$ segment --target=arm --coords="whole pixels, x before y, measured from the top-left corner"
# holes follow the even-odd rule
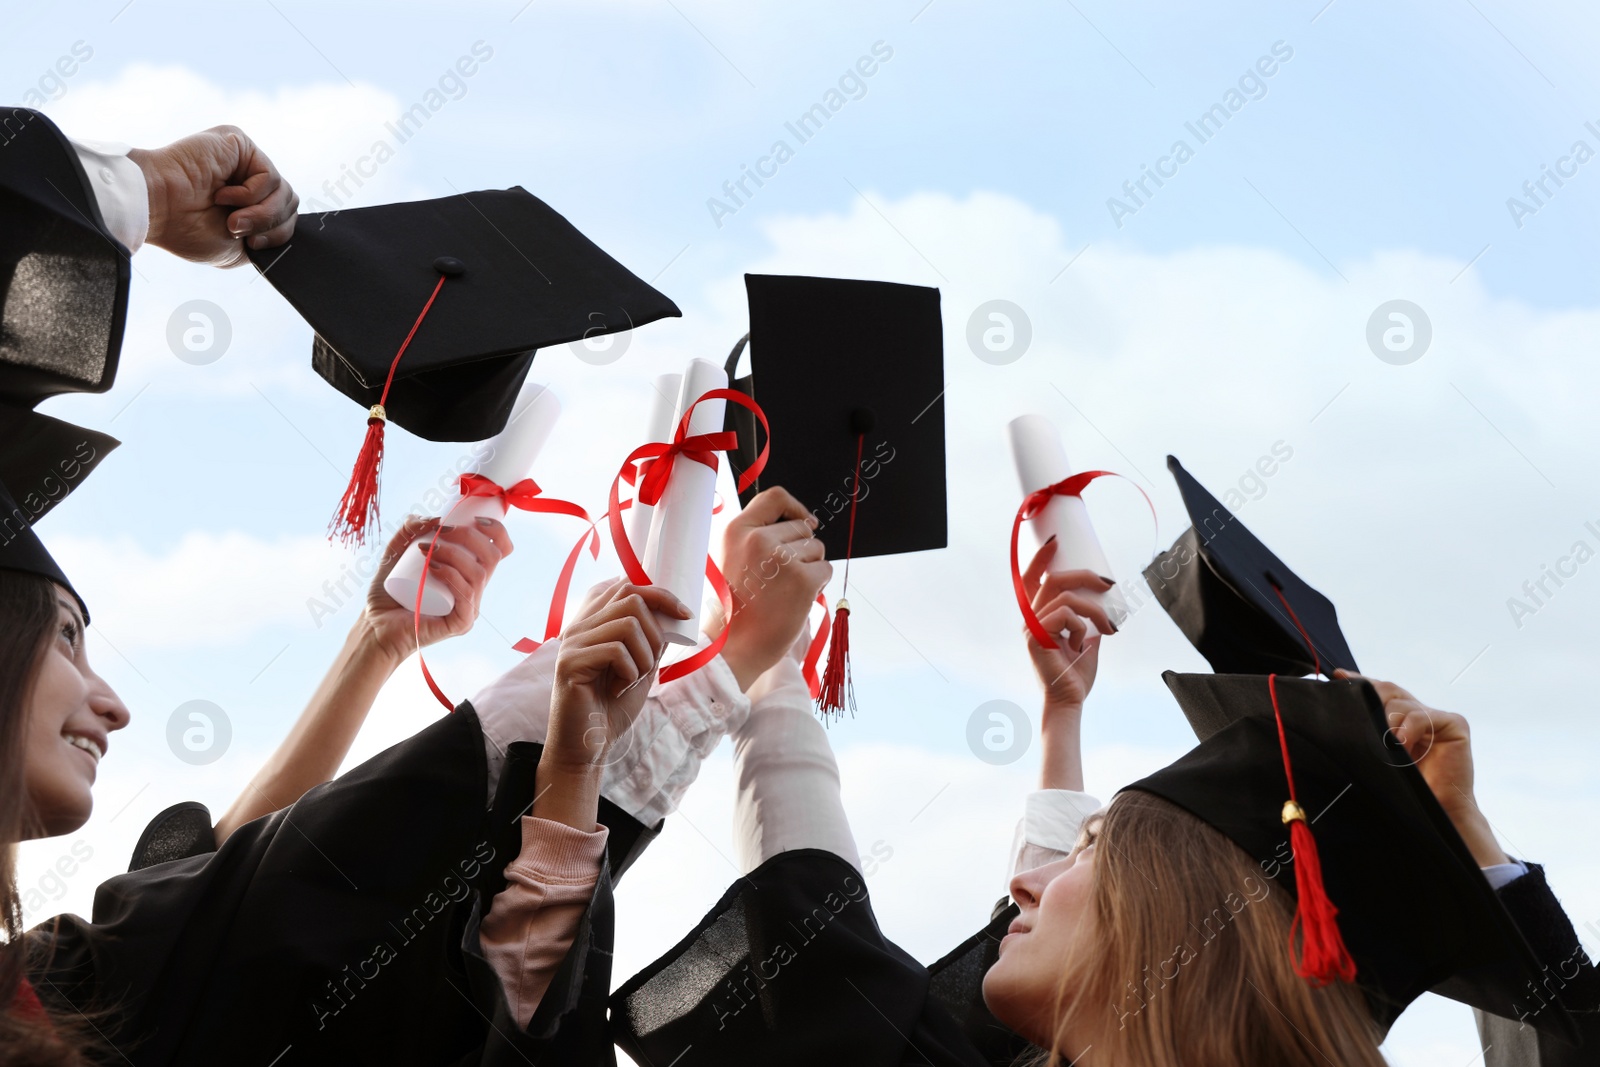
[[[1032,607],[1047,632],[1058,635],[1056,649],[1046,648],[1024,629],[1030,657],[1044,693],[1040,727],[1041,757],[1039,789],[1027,797],[1024,815],[1014,836],[1012,875],[1058,860],[1073,849],[1083,820],[1100,807],[1098,800],[1084,792],[1081,746],[1081,724],[1084,704],[1096,678],[1101,635],[1117,632],[1098,599],[1090,594],[1107,592],[1113,583],[1088,571],[1046,572],[1057,548],[1053,540],[1042,546],[1023,575],[1025,589],[1032,597]],[[1085,620],[1092,622],[1097,633],[1091,634]]]
[[[548,738],[539,761],[532,814],[522,818],[523,849],[506,870],[507,887],[495,897],[479,928],[484,954],[500,977],[513,1018],[526,1027],[572,943],[598,878],[608,831],[597,823],[600,788],[607,751],[628,731],[644,706],[647,688],[665,644],[652,608],[687,618],[691,614],[665,589],[617,584],[603,604],[567,629],[555,665]]]
[[[419,642],[411,608],[397,603],[383,589],[383,582],[404,551],[423,534],[437,529],[438,520],[409,519],[392,539],[368,591],[367,603],[339,654],[289,733],[215,826],[219,846],[238,826],[294,803],[308,790],[332,778],[337,772],[383,685]],[[456,606],[448,616],[421,618],[420,639],[424,646],[471,629],[483,590],[498,563],[513,547],[502,523],[481,519],[475,525],[451,527],[439,534],[431,570],[455,592]]]
[[[810,635],[803,629],[788,654],[762,674],[750,691],[752,706],[748,719],[733,733],[736,783],[734,836],[742,872],[747,874],[782,852],[812,848],[830,852],[861,870],[859,855],[842,803],[839,772],[824,728],[815,715],[809,690],[800,670]]]

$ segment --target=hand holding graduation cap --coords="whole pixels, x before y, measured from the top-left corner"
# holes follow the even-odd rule
[[[264,152],[241,130],[232,126],[217,126],[155,150],[133,149],[128,156],[141,168],[146,180],[150,206],[148,242],[187,259],[225,268],[246,263],[245,241],[255,250],[286,243],[294,229],[299,199]]]
[[[818,522],[798,499],[782,488],[774,486],[759,493],[728,525],[724,534],[722,567],[733,594],[734,607],[729,636],[722,655],[743,691],[783,656],[796,639],[819,591],[826,586],[833,572],[821,540],[813,536]]]
[[[1477,804],[1474,793],[1474,769],[1468,722],[1464,716],[1427,707],[1409,692],[1394,683],[1367,678],[1383,702],[1389,728],[1407,752],[1481,868],[1510,862]],[[1333,673],[1336,678],[1351,679],[1366,677],[1340,668]]]

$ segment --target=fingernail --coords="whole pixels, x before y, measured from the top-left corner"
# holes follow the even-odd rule
[[[484,516],[479,516],[475,518],[476,524],[481,527],[489,527],[494,525],[495,520]]]
[[[1115,585],[1116,581],[1110,577],[1102,575],[1097,575],[1101,580],[1109,585]]]
[[[241,237],[250,233],[253,229],[251,221],[247,219],[240,219],[230,224],[230,232],[237,236]]]
[[[1058,535],[1053,534],[1045,540],[1041,546],[1041,548],[1052,543],[1056,541]]]

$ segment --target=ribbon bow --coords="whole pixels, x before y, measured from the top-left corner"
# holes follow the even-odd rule
[[[716,471],[719,467],[716,453],[737,448],[737,434],[732,431],[722,431],[692,436],[685,436],[690,413],[686,412],[676,431],[672,442],[663,446],[661,451],[646,458],[636,496],[640,504],[654,506],[664,493],[676,460],[680,457],[700,463]]]
[[[1080,496],[1083,489],[1096,479],[1107,476],[1124,477],[1114,472],[1099,469],[1079,473],[1029,494],[1024,499],[1015,516],[1010,543],[1010,561],[1015,595],[1028,629],[1036,641],[1045,648],[1056,649],[1060,647],[1043,626],[1033,609],[1025,588],[1019,563],[1018,546],[1020,527],[1024,521],[1038,516],[1055,496]],[[1131,483],[1141,492],[1155,519],[1156,513],[1153,504],[1137,483]]]
[[[542,496],[542,489],[530,478],[525,478],[507,487],[502,487],[488,478],[476,473],[465,473],[460,476],[458,490],[461,498],[478,497],[499,498],[504,506],[530,512],[567,514],[590,522],[586,510],[572,502]]]

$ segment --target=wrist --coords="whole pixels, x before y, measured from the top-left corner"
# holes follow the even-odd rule
[[[347,649],[352,657],[381,668],[390,673],[396,670],[407,654],[393,645],[383,634],[364,610],[353,626],[347,638]]]
[[[738,646],[731,642],[723,647],[721,655],[733,676],[740,691],[745,693],[765,670],[765,666],[759,666],[749,654],[748,650]]]
[[[148,227],[146,243],[164,247],[164,241],[168,218],[167,213],[167,185],[165,175],[158,164],[158,150],[152,150],[133,148],[128,151],[128,158],[138,166],[146,182],[148,213]]]
[[[547,747],[542,754],[536,772],[536,794],[530,812],[534,817],[562,823],[584,832],[594,832],[597,827],[598,805],[602,768],[599,763],[562,757]]]
[[[1479,867],[1493,866],[1510,862],[1510,858],[1499,845],[1491,827],[1473,798],[1469,797],[1445,807],[1446,813]]]

